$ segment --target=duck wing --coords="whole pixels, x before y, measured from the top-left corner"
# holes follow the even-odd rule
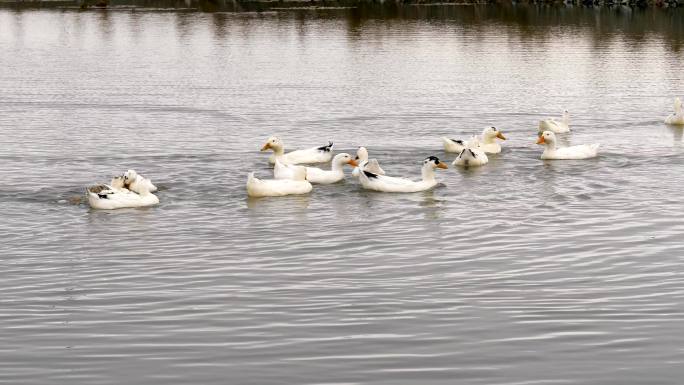
[[[385,175],[385,171],[381,168],[377,159],[369,159],[363,169],[371,173],[378,175]]]

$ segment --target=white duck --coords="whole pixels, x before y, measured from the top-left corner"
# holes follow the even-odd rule
[[[374,174],[363,169],[359,176],[359,180],[363,188],[376,191],[385,192],[417,192],[430,189],[437,185],[434,170],[437,168],[444,169],[448,168],[446,164],[442,162],[436,157],[430,156],[423,161],[422,172],[422,180],[417,182],[404,178],[392,177]]]
[[[123,208],[143,207],[155,205],[159,203],[159,199],[148,190],[140,188],[140,193],[133,192],[125,188],[125,180],[124,176],[119,176],[112,179],[109,185],[99,185],[87,188],[86,193],[89,205],[95,209],[102,209],[107,210]]]
[[[352,176],[358,178],[361,170],[365,170],[378,175],[385,175],[384,170],[380,166],[376,159],[369,159],[369,155],[367,149],[362,146],[357,150],[357,154],[355,159],[358,164],[358,166],[352,170]]]
[[[676,97],[674,103],[674,113],[668,116],[665,120],[665,124],[678,125],[684,125],[684,112],[682,107],[682,103],[679,97]]]
[[[465,147],[466,143],[462,140],[452,139],[445,137],[441,137],[442,141],[443,141],[444,149],[445,152],[454,153],[460,153]]]
[[[254,177],[254,172],[249,173],[246,185],[247,192],[249,196],[254,197],[283,196],[287,195],[304,194],[309,193],[312,189],[312,184],[305,179],[306,173],[305,169],[301,168],[297,170],[294,176],[295,179],[280,179],[262,180]]]
[[[277,137],[271,136],[263,146],[262,145],[261,151],[265,151],[269,149],[273,150],[274,154],[269,157],[269,163],[274,164],[276,159],[278,159],[285,164],[303,164],[322,163],[329,162],[332,158],[332,150],[333,144],[331,141],[327,146],[315,147],[294,151],[287,153],[284,152],[284,146],[282,141]]]
[[[331,170],[325,170],[318,168],[310,167],[306,167],[306,178],[310,183],[325,184],[330,184],[338,182],[344,179],[345,175],[343,169],[344,165],[348,164],[354,167],[358,166],[355,160],[347,153],[341,153],[336,155],[331,162]]]
[[[276,159],[273,171],[274,171],[274,179],[296,179],[299,172],[306,172],[306,168],[304,166],[287,164],[282,163],[279,159]]]
[[[124,183],[125,187],[130,190],[139,194],[140,194],[144,191],[153,192],[157,192],[157,187],[148,179],[139,174],[134,170],[129,170],[123,174]]]
[[[506,140],[506,138],[498,128],[492,126],[484,129],[481,135],[481,139],[480,148],[486,153],[496,154],[500,153],[502,148],[500,144],[496,142],[496,139]]]
[[[546,119],[539,122],[539,132],[550,131],[556,133],[566,133],[570,131],[570,126],[569,128],[570,121],[569,114],[567,110],[565,110],[562,116],[561,121],[557,121],[553,118]]]
[[[545,146],[544,152],[541,154],[541,159],[547,160],[545,159],[553,160],[584,159],[596,157],[598,153],[599,144],[583,145],[579,145],[575,146],[558,148],[556,145],[557,140],[555,134],[549,131],[544,131],[539,137],[536,143]]]
[[[474,137],[466,143],[466,146],[452,163],[452,165],[457,166],[466,167],[475,167],[484,165],[488,163],[488,157],[481,147],[478,137]]]

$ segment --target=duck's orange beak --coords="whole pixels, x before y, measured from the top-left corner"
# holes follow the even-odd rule
[[[498,132],[497,133],[496,137],[502,140],[506,140],[506,138],[500,131]]]
[[[260,151],[265,151],[271,148],[270,142],[267,142],[267,143],[263,145]]]
[[[448,169],[448,165],[447,167],[446,163],[441,162],[437,164],[437,168],[444,169]]]
[[[347,163],[352,166],[357,168],[358,164],[354,159],[350,159]]]
[[[536,142],[536,144],[545,144],[546,142],[544,136],[542,136],[544,135],[540,136]]]

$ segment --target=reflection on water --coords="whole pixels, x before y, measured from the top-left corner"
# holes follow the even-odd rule
[[[226,384],[453,384],[635,384],[675,384],[681,381],[684,339],[684,280],[681,205],[684,164],[681,129],[663,125],[674,95],[684,96],[681,10],[506,5],[488,6],[358,4],[342,9],[273,10],[284,3],[135,2],[112,2],[110,9],[78,11],[72,3],[5,5],[0,10],[0,219],[1,320],[0,382],[15,384]],[[494,124],[505,132],[504,150],[482,168],[440,170],[435,190],[412,194],[386,194],[361,190],[355,180],[317,187],[307,196],[249,199],[244,191],[248,171],[269,179],[272,171],[259,147],[272,134],[280,135],[290,149],[335,141],[335,151],[352,153],[363,144],[389,175],[420,178],[420,161],[431,154],[450,164],[456,155],[443,153],[440,136],[464,138]],[[103,212],[78,204],[84,188],[132,167],[159,185],[159,207]],[[541,161],[536,132],[540,119],[559,115],[565,108],[571,112],[573,134],[559,137],[564,145],[601,142],[601,157],[587,161]]]

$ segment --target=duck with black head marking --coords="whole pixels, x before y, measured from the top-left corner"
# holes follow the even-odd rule
[[[435,178],[435,169],[448,169],[447,165],[434,156],[430,156],[423,160],[421,169],[422,177],[421,181],[414,181],[406,178],[398,177],[392,177],[383,175],[379,175],[363,170],[359,176],[359,181],[364,189],[382,192],[416,192],[428,190],[436,186],[438,182]]]

